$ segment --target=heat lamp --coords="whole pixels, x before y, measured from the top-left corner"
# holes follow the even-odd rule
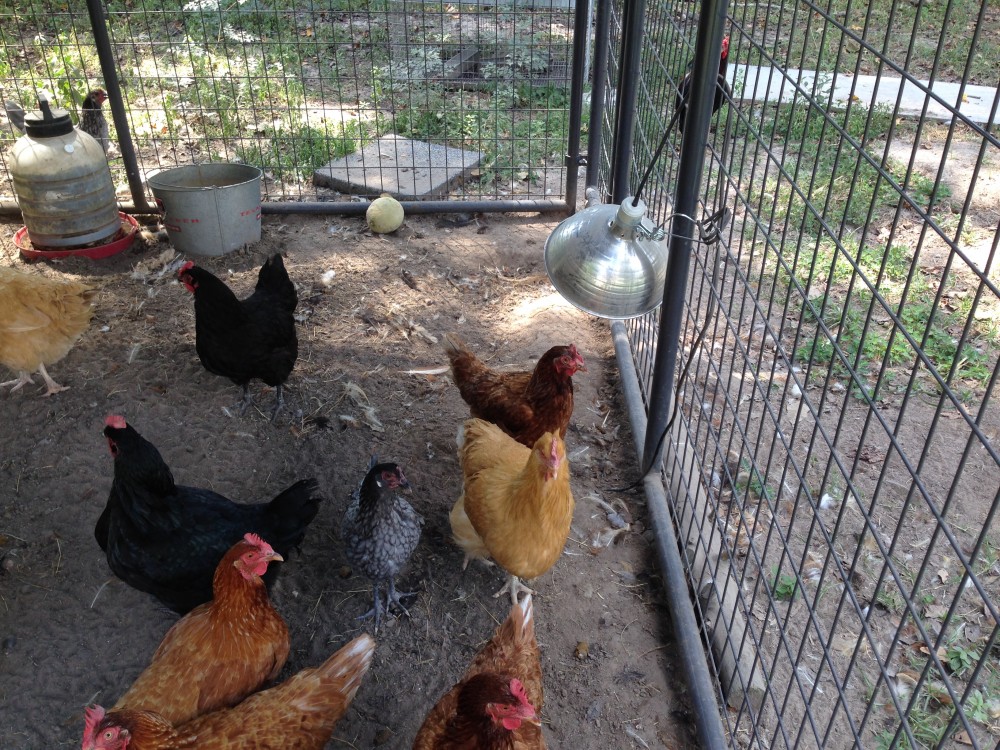
[[[552,284],[565,299],[581,310],[603,318],[626,319],[646,314],[660,305],[663,297],[668,251],[663,231],[655,227],[646,215],[646,204],[630,196],[619,205],[603,204],[587,208],[562,221],[547,239],[544,249],[545,266]]]

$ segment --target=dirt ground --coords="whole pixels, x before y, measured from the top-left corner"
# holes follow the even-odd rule
[[[577,511],[565,552],[553,569],[536,581],[536,614],[545,680],[544,729],[550,748],[691,747],[694,738],[641,496],[608,491],[634,481],[636,464],[607,326],[561,302],[545,278],[541,249],[555,219],[532,217],[487,217],[463,227],[443,226],[436,217],[413,217],[392,236],[371,236],[360,218],[265,217],[262,242],[222,258],[196,258],[243,294],[250,292],[262,259],[279,250],[298,288],[300,356],[287,388],[289,409],[272,424],[268,414],[273,392],[262,385],[254,391],[261,410],[234,418],[238,387],[203,370],[195,352],[193,300],[157,258],[169,245],[143,246],[101,262],[78,259],[25,266],[11,241],[18,224],[0,224],[0,262],[44,275],[81,277],[97,289],[94,322],[72,351],[49,372],[70,390],[43,399],[38,384],[0,398],[0,747],[11,748],[79,747],[85,704],[111,705],[142,669],[176,615],[114,578],[92,534],[112,481],[112,461],[101,433],[105,416],[120,413],[160,450],[180,484],[207,486],[239,501],[266,501],[298,478],[316,476],[326,499],[298,554],[285,561],[271,598],[290,626],[293,650],[281,678],[318,663],[370,624],[354,619],[370,607],[371,583],[347,569],[338,529],[349,493],[362,477],[371,450],[403,464],[412,485],[411,501],[426,519],[421,542],[400,582],[400,589],[419,591],[407,617],[393,620],[378,634],[375,664],[328,747],[408,748],[424,716],[508,612],[509,599],[491,597],[503,581],[500,572],[477,564],[462,572],[462,554],[451,541],[447,513],[462,487],[453,440],[468,410],[447,375],[408,374],[447,363],[437,339],[446,331],[458,331],[492,365],[530,366],[551,344],[575,342],[590,368],[576,377],[576,411],[567,439]],[[592,543],[610,524],[594,497],[623,501],[632,527],[607,548]]]

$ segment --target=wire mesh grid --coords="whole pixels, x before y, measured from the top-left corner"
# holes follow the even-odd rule
[[[123,101],[141,172],[206,161],[235,161],[263,168],[265,199],[273,201],[333,200],[340,194],[376,195],[386,190],[408,198],[557,199],[565,194],[565,164],[572,62],[573,8],[558,0],[463,5],[402,0],[318,4],[296,0],[156,2],[105,2],[113,60]],[[45,0],[31,0],[0,8],[0,83],[3,99],[33,110],[37,90],[49,91],[61,107],[77,112],[88,88],[105,83],[86,6]],[[20,133],[0,121],[0,152],[6,152]],[[8,171],[0,167],[0,195],[14,195]],[[124,164],[112,154],[111,167],[123,185]]]
[[[692,590],[710,643],[731,743],[741,747],[996,747],[1000,738],[1000,522],[1000,460],[995,397],[1000,310],[997,275],[1000,144],[989,122],[997,123],[996,69],[999,16],[988,4],[952,1],[938,5],[780,2],[734,6],[728,18],[730,101],[714,116],[701,199],[706,214],[728,204],[734,218],[719,244],[698,243],[692,260],[678,369],[677,413],[664,468]],[[696,32],[696,7],[683,3],[654,7],[647,16],[632,168],[633,180],[646,166],[669,118]],[[643,393],[649,402],[660,317],[655,313],[627,324]],[[661,222],[669,218],[678,154],[667,147],[646,197]]]

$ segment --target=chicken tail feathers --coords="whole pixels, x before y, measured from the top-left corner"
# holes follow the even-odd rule
[[[507,619],[501,626],[501,630],[506,632],[504,636],[506,640],[521,644],[527,644],[534,641],[535,633],[532,598],[529,593],[517,604],[513,605]]]
[[[318,493],[318,482],[313,478],[298,481],[274,498],[267,506],[266,515],[269,520],[269,532],[273,538],[268,540],[281,554],[293,547],[297,547],[304,537],[306,528],[317,515],[320,503],[323,499]]]
[[[294,286],[289,277],[280,254],[276,253],[265,261],[260,269],[255,290],[264,291],[278,298],[287,309],[294,310],[297,304],[297,294]]]
[[[341,685],[341,691],[348,701],[352,700],[371,664],[376,643],[369,634],[362,634],[343,647],[317,668],[318,676],[324,681],[336,682]]]
[[[464,354],[472,354],[464,342],[456,333],[444,333],[442,340],[442,345],[449,357],[452,358]]]

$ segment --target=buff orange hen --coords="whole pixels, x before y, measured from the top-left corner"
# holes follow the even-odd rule
[[[93,312],[91,301],[94,292],[82,283],[70,280],[51,279],[42,275],[24,272],[8,267],[0,267],[0,363],[18,373],[18,379],[0,383],[0,387],[11,386],[12,393],[32,381],[30,373],[37,370],[46,385],[45,397],[67,389],[53,380],[46,370],[46,365],[52,365],[65,357],[77,340],[88,329]]]

